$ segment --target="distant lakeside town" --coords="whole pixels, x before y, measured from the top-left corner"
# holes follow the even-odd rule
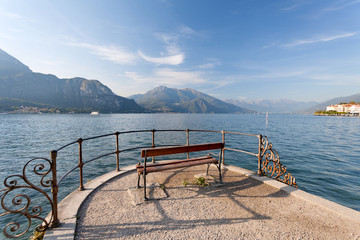
[[[330,105],[326,107],[326,111],[316,111],[314,115],[327,116],[360,116],[360,103],[351,102],[349,103],[341,103],[337,105]]]

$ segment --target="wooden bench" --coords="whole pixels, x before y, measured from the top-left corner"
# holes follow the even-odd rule
[[[143,175],[144,199],[147,200],[146,191],[146,175],[150,173],[174,169],[199,165],[208,164],[206,174],[208,174],[209,165],[214,164],[217,166],[219,173],[219,179],[222,183],[221,169],[222,157],[222,153],[224,146],[223,142],[211,143],[191,145],[181,146],[164,147],[143,149],[141,151],[141,157],[144,158],[143,164],[139,163],[136,167],[138,174],[138,182],[137,187],[140,188],[140,176]],[[153,157],[167,155],[186,153],[204,151],[213,150],[220,149],[220,153],[218,159],[214,158],[215,154],[209,154],[206,156],[194,158],[189,158],[180,160],[166,161],[162,161],[158,163],[147,163],[147,157]]]

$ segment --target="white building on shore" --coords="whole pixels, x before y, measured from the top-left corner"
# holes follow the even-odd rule
[[[360,105],[353,105],[349,108],[349,112],[352,114],[354,114],[359,115],[360,113]]]
[[[326,111],[333,111],[338,112],[351,114],[358,115],[360,114],[360,104],[341,104],[337,105],[333,105],[327,106]]]

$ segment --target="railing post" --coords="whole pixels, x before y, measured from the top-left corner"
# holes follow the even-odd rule
[[[222,159],[223,165],[227,165],[225,163],[225,135],[226,131],[222,130],[224,131],[221,131],[222,135],[222,142],[224,146],[221,153],[222,155]]]
[[[78,139],[79,147],[79,165],[78,163],[79,168],[80,182],[79,191],[84,190],[83,181],[83,167],[82,150],[82,145],[83,139],[81,138]]]
[[[155,148],[155,134],[156,130],[154,129],[150,130],[152,131],[152,146],[150,147]],[[155,163],[155,158],[153,155],[152,159],[152,163]]]
[[[52,174],[52,186],[51,190],[53,198],[53,210],[52,208],[53,214],[53,219],[51,223],[50,222],[50,227],[54,228],[59,226],[60,224],[60,222],[58,218],[58,202],[57,195],[58,191],[57,178],[57,169],[56,165],[57,151],[53,150],[55,151],[51,151],[50,158],[51,156],[52,164],[52,170],[51,168]]]
[[[117,172],[120,171],[119,160],[119,132],[117,132],[115,133],[116,137],[116,170]]]
[[[191,130],[187,129],[186,128],[187,141],[187,145],[191,144],[190,143],[189,138],[189,131]],[[189,154],[191,153],[187,152],[187,157],[189,160]]]
[[[262,157],[261,153],[262,143],[262,135],[260,135],[262,134],[258,135],[259,140],[258,153],[258,172],[257,170],[258,175],[263,175],[263,173],[261,169],[261,165]]]

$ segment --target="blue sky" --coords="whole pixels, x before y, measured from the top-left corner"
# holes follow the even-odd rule
[[[115,93],[125,97],[138,93],[143,93],[157,86],[164,85],[169,87],[182,88],[190,87],[222,99],[229,98],[247,100],[284,98],[303,101],[323,101],[336,97],[360,93],[360,0],[243,0],[239,1],[183,0],[172,1],[168,0],[117,0],[46,0],[0,0],[0,48],[17,58],[36,72],[53,74],[61,78],[82,77],[99,80],[112,89]]]

